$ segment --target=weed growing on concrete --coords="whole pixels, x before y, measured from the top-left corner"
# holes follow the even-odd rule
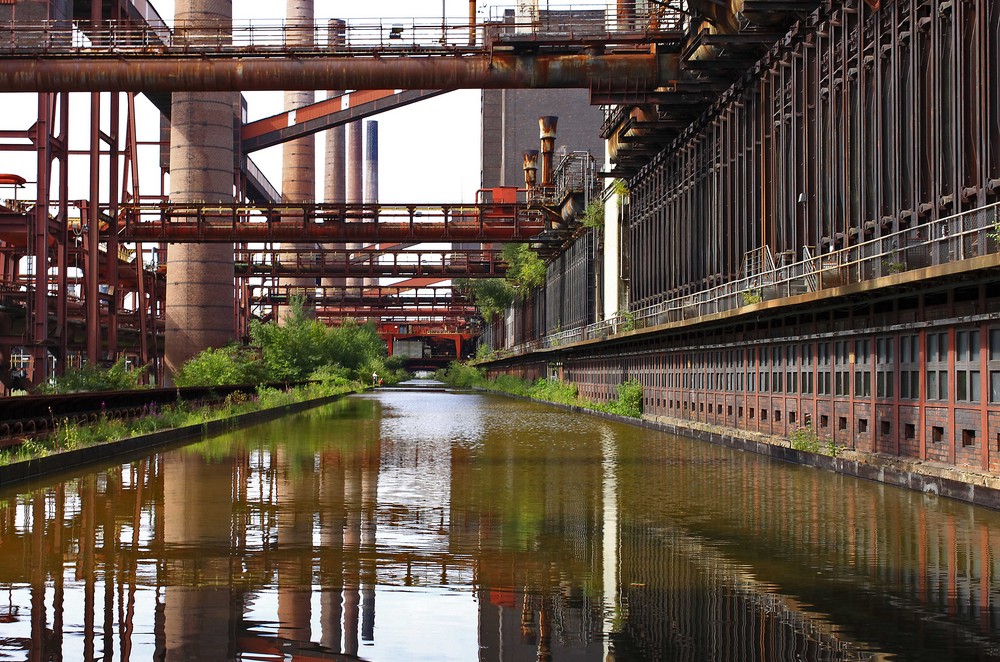
[[[832,457],[838,457],[840,450],[840,446],[837,445],[833,438],[828,438],[825,450],[825,454],[826,454]]]
[[[821,449],[821,442],[811,425],[807,425],[798,428],[790,435],[789,439],[791,447],[796,450],[814,453],[819,453]]]

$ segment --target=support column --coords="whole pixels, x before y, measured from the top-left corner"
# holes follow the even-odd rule
[[[165,369],[167,382],[186,360],[206,348],[223,346],[234,339],[235,298],[233,248],[232,244],[171,244],[168,248],[166,307]],[[170,197],[173,202],[199,202],[231,204],[234,200],[234,119],[239,96],[232,92],[179,92],[172,95],[170,166]],[[232,25],[232,0],[177,0],[175,11],[175,26],[181,28],[187,24],[194,26]]]

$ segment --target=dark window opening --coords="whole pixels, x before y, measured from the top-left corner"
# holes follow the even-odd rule
[[[891,431],[891,422],[887,420],[882,420],[880,424],[880,431],[882,436],[886,436],[890,435]]]
[[[962,447],[970,447],[975,446],[976,438],[976,431],[971,429],[962,429]]]
[[[944,432],[944,428],[940,426],[932,426],[932,432],[931,439],[933,443],[941,443],[943,440]]]
[[[915,424],[909,423],[904,425],[904,435],[906,439],[911,440],[915,439]]]

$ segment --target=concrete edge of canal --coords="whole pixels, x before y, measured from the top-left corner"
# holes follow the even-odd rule
[[[1000,511],[1000,477],[973,470],[899,457],[841,449],[837,456],[797,450],[790,447],[788,439],[666,417],[644,417],[639,419],[568,405],[481,389],[476,389],[483,392],[536,402],[567,410],[599,417],[614,421],[661,431],[757,454],[777,460],[834,472],[844,475],[953,499]]]
[[[77,469],[84,466],[112,460],[166,445],[189,440],[193,438],[232,431],[244,427],[265,422],[331,403],[349,394],[339,394],[246,413],[188,426],[161,430],[147,434],[103,443],[0,466],[0,488],[49,475]]]

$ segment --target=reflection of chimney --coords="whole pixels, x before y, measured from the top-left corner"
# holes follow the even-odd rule
[[[523,164],[525,184],[527,189],[531,189],[535,188],[537,180],[538,158],[539,153],[538,150],[526,150],[523,155]]]
[[[364,194],[364,203],[369,204],[378,203],[378,121],[367,121],[365,127],[365,158],[364,165],[365,169]]]
[[[553,154],[556,136],[556,132],[558,117],[554,116],[543,116],[539,118],[541,153],[541,181],[540,185],[543,187],[551,187],[553,184]]]

